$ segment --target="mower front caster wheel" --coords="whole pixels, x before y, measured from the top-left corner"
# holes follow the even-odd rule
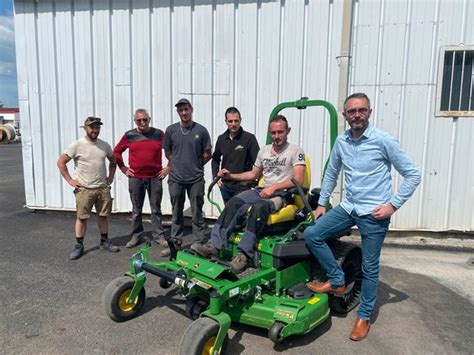
[[[200,299],[196,298],[192,298],[187,300],[186,305],[186,312],[189,317],[194,320],[198,319],[200,317],[201,313],[205,311],[209,306],[210,305],[206,302]]]
[[[179,347],[179,355],[209,355],[214,353],[214,345],[219,329],[219,324],[214,320],[206,317],[202,317],[192,322],[184,332],[181,339]],[[223,346],[220,352],[221,354],[225,354],[225,348],[228,341],[228,335],[226,335]]]
[[[172,283],[163,278],[160,278],[159,283],[159,284],[162,289],[168,289],[172,284]]]
[[[276,344],[280,343],[283,339],[281,335],[281,332],[284,326],[284,324],[280,322],[275,322],[270,329],[269,328],[268,335],[269,339],[273,341]]]
[[[122,322],[133,318],[138,315],[144,304],[145,298],[145,290],[143,287],[132,303],[127,303],[127,301],[134,285],[134,281],[131,277],[123,276],[117,278],[108,284],[103,293],[103,306],[106,313],[111,319],[117,322]]]

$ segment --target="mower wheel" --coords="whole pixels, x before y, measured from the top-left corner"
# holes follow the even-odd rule
[[[159,284],[162,289],[168,289],[172,284],[172,283],[163,278],[160,278],[159,283]]]
[[[202,300],[198,298],[191,298],[187,300],[186,305],[186,312],[189,317],[194,320],[198,319],[202,312],[203,312],[208,308],[209,304],[203,300]]]
[[[280,322],[275,322],[270,329],[269,328],[268,335],[269,339],[273,341],[276,344],[280,343],[283,339],[281,335],[281,332],[284,326],[284,324]]]
[[[345,314],[355,308],[360,303],[360,297],[362,281],[362,253],[360,247],[340,241],[336,241],[331,247],[338,262],[345,274],[345,280],[346,290],[345,294],[341,297],[333,295],[329,295],[329,306],[332,311],[336,313]]]
[[[117,278],[108,284],[104,291],[102,300],[104,309],[107,315],[113,320],[117,322],[122,322],[133,318],[137,316],[144,304],[145,298],[145,290],[143,287],[138,295],[131,304],[127,303],[127,300],[131,292],[134,285],[134,281],[131,277],[123,276]]]
[[[209,355],[213,354],[215,340],[219,330],[219,324],[214,320],[206,317],[202,317],[192,322],[183,333],[179,347],[179,355]],[[228,336],[226,335],[223,346],[220,352],[221,354],[225,354],[225,348],[228,341]]]

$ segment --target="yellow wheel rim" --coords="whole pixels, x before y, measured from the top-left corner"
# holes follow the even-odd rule
[[[121,295],[119,299],[119,307],[121,311],[125,312],[129,312],[133,310],[136,306],[138,302],[138,296],[134,299],[132,303],[127,303],[127,299],[128,299],[131,292],[130,288],[129,290],[124,291]]]
[[[214,346],[216,338],[217,337],[213,336],[205,343],[202,353],[202,355],[210,355],[212,354],[214,350]]]

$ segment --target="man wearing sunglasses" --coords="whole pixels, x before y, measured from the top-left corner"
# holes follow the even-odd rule
[[[145,109],[136,109],[134,116],[135,128],[126,132],[114,149],[114,154],[120,169],[128,178],[129,191],[132,204],[132,223],[131,238],[126,245],[127,248],[132,248],[136,246],[140,243],[144,230],[142,220],[142,210],[146,192],[148,195],[151,212],[152,232],[152,238],[159,244],[163,246],[167,246],[162,225],[161,203],[162,199],[162,181],[169,172],[169,167],[162,167],[162,146],[164,138],[164,132],[151,126],[151,119],[148,113]],[[128,148],[128,166],[125,165],[122,154]]]
[[[329,293],[340,295],[345,293],[345,275],[328,246],[327,242],[356,224],[361,235],[362,257],[362,276],[361,298],[356,320],[350,336],[350,340],[359,341],[367,336],[370,326],[370,317],[375,304],[379,279],[379,264],[381,248],[390,222],[391,215],[405,203],[413,193],[420,181],[420,172],[408,156],[402,149],[398,141],[387,133],[370,125],[369,120],[372,111],[369,98],[363,92],[350,95],[345,101],[343,115],[351,128],[339,135],[333,148],[323,182],[318,206],[314,212],[316,219],[320,217],[315,224],[307,228],[304,233],[307,246],[316,257],[327,276],[328,282],[308,282],[307,287],[316,293]],[[338,206],[326,212],[330,196],[335,187],[341,168],[344,168],[344,178],[345,196]],[[392,182],[390,170],[392,166],[404,177],[403,181],[395,195],[392,197]]]

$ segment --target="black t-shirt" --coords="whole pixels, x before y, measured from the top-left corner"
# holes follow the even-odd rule
[[[254,135],[245,131],[241,127],[234,138],[230,139],[228,129],[218,137],[212,159],[212,169],[213,177],[217,177],[217,172],[222,168],[226,168],[232,173],[239,173],[251,170],[259,151],[259,145]],[[229,180],[224,180],[225,186],[236,190],[243,190],[247,189],[247,183],[245,182]],[[222,165],[220,164],[222,156]]]

